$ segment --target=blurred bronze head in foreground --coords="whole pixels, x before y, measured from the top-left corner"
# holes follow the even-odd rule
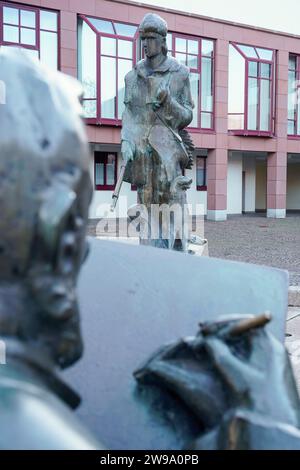
[[[91,185],[88,169],[88,148],[81,119],[80,86],[76,81],[56,72],[51,73],[38,62],[27,58],[26,53],[16,49],[9,48],[0,52],[0,82],[4,90],[0,113],[0,234],[0,340],[6,349],[6,362],[0,366],[0,450],[97,449],[102,447],[78,421],[75,416],[65,404],[72,408],[78,406],[81,398],[55,374],[56,366],[65,367],[75,362],[83,354],[75,287],[80,267],[86,253],[85,230],[89,204],[91,196]]]
[[[68,366],[81,356],[82,348],[75,288],[77,275],[86,252],[85,228],[91,194],[91,184],[88,169],[88,148],[80,115],[81,109],[79,101],[80,87],[75,80],[58,73],[54,76],[39,64],[28,59],[24,52],[9,48],[0,53],[0,79],[5,99],[0,106],[0,234],[0,338],[7,340],[16,338],[36,352],[38,356],[43,355],[61,367]]]

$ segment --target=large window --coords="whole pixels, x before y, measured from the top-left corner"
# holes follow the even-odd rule
[[[124,80],[125,76],[133,67],[135,60],[135,45],[134,41],[137,30],[136,26],[88,17],[80,16],[79,20],[78,35],[78,63],[79,79],[82,81],[84,89],[84,97],[83,104],[85,113],[85,117],[93,122],[97,122],[103,124],[116,124],[121,123],[122,114],[124,107],[124,97],[125,85]]]
[[[117,154],[113,153],[99,152],[94,152],[94,172],[95,190],[114,190],[116,182],[117,176]]]
[[[0,46],[4,48],[13,46],[23,48],[29,56],[41,60],[42,63],[54,69],[58,69],[58,12],[31,7],[4,2],[0,2]]]
[[[229,55],[229,79],[228,102],[228,127],[233,133],[242,134],[270,136],[274,133],[274,93],[275,53],[273,50],[237,44],[230,44]]]
[[[195,106],[193,116],[193,120],[189,127],[191,128],[212,129],[213,125],[214,99],[214,83],[213,74],[214,68],[213,64],[214,58],[214,41],[205,39],[179,35],[173,33],[169,33],[167,39],[169,53],[177,59],[181,63],[187,66],[190,70],[190,79],[192,96]]]
[[[83,105],[88,122],[103,124],[120,124],[124,107],[124,79],[127,72],[131,70],[136,62],[136,58],[140,59],[142,55],[138,39],[138,30],[136,25],[122,23],[80,15],[78,29],[78,74],[84,88],[84,96]],[[214,80],[213,76],[214,64],[214,41],[210,40],[169,33],[167,39],[169,54],[174,56],[181,63],[190,68],[191,91],[195,105],[193,120],[189,128],[213,130],[214,97]]]
[[[289,59],[288,82],[288,135],[300,136],[300,93],[300,57],[290,53]]]
[[[188,128],[208,130],[212,130],[214,126],[214,57],[215,41],[191,36],[180,35],[176,33],[168,33],[167,38],[168,54],[173,56],[182,64],[187,66],[190,71],[190,80],[192,97],[195,105],[193,112],[193,120]],[[141,49],[138,54],[140,58],[143,56]]]

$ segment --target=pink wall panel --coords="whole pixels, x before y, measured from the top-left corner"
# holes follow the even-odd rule
[[[69,0],[69,10],[74,12],[79,13],[90,15],[95,15],[96,11],[95,0],[81,1],[83,0]]]
[[[74,12],[65,11],[61,11],[61,28],[66,30],[75,31],[76,33],[77,29],[77,14]]]

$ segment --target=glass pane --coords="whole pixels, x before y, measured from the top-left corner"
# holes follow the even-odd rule
[[[19,43],[19,28],[14,26],[8,26],[4,25],[3,28],[3,40],[8,42]]]
[[[84,100],[83,103],[84,117],[89,118],[95,118],[97,115],[97,107],[96,100]]]
[[[258,76],[258,62],[249,61],[249,70],[248,68],[249,72],[249,76],[256,77]]]
[[[204,186],[206,185],[205,170],[205,158],[201,157],[197,157],[196,160],[196,185],[199,186]]]
[[[58,66],[58,50],[57,37],[57,33],[41,31],[40,34],[40,58],[41,62],[52,69],[57,70]]]
[[[198,48],[198,41],[190,40],[188,40],[188,53],[190,54],[194,54],[198,55],[199,51]]]
[[[124,108],[124,100],[125,84],[124,80],[125,76],[132,68],[132,62],[131,60],[119,59],[118,62],[118,118],[121,119]]]
[[[260,66],[260,76],[264,78],[270,78],[271,76],[271,65],[269,64],[261,63]]]
[[[213,111],[213,99],[212,86],[213,88],[212,79],[212,60],[206,57],[202,57],[201,64],[202,62],[202,69],[201,92],[201,111]]]
[[[257,79],[253,78],[249,78],[248,85],[248,130],[257,130],[257,115],[258,95],[258,83]]]
[[[298,117],[296,125],[297,129],[297,135],[300,135],[300,101],[299,96],[298,94],[297,102],[296,107],[297,105],[297,119]]]
[[[289,56],[289,69],[292,70],[296,70],[296,56],[290,55]]]
[[[212,41],[206,40],[202,40],[202,55],[212,55],[213,51],[214,42]]]
[[[88,18],[88,19],[99,32],[107,33],[111,34],[115,34],[112,24],[110,21],[106,21],[89,17]]]
[[[296,71],[289,71],[288,74],[288,118],[293,120],[294,118],[294,114],[296,106],[297,96],[297,88],[296,75]]]
[[[244,129],[244,114],[239,114],[241,115],[228,115],[228,128],[232,130],[239,130]]]
[[[19,13],[18,9],[7,7],[3,7],[3,22],[6,23],[17,25],[19,24]]]
[[[116,39],[105,37],[101,37],[101,54],[104,55],[116,56]]]
[[[95,184],[98,185],[104,185],[104,164],[102,163],[96,163],[95,166]]]
[[[195,106],[193,110],[193,119],[190,125],[190,127],[198,127],[199,104],[199,74],[197,73],[190,73],[190,77],[191,93],[193,101]]]
[[[131,41],[119,40],[118,41],[118,55],[119,57],[130,58],[131,60],[133,53],[133,44]]]
[[[211,114],[207,113],[201,113],[201,128],[208,128],[208,129],[212,127],[211,120]]]
[[[198,69],[198,58],[197,56],[189,55],[187,57],[187,66],[194,69]]]
[[[35,45],[36,43],[36,33],[34,29],[21,28],[21,41],[19,41],[23,44],[30,45]]]
[[[109,185],[114,185],[115,183],[115,158],[116,158],[114,154],[110,154],[107,156],[106,175],[106,184]]]
[[[115,109],[116,87],[116,59],[108,57],[101,57],[101,114],[102,118],[106,118],[115,119]]]
[[[187,43],[186,39],[176,37],[175,42],[175,50],[179,52],[186,52]]]
[[[82,82],[84,91],[84,98],[96,98],[96,52],[96,34],[87,24],[87,23],[81,20],[79,23],[78,30],[78,79]]]
[[[288,134],[290,135],[294,135],[295,131],[294,126],[294,121],[288,121]]]
[[[41,10],[40,13],[40,28],[43,29],[53,31],[57,31],[57,14],[53,12],[45,11]]]
[[[119,23],[114,23],[117,35],[132,37],[134,37],[135,34],[137,30],[137,28],[136,26]]]
[[[26,10],[21,10],[20,15],[21,22],[21,26],[24,26],[31,27],[35,28],[36,24],[36,16],[35,12]]]
[[[169,50],[171,51],[172,49],[172,35],[173,34],[169,33],[168,32],[166,40],[168,49]]]
[[[269,131],[270,129],[270,107],[271,103],[270,96],[270,82],[267,80],[261,80],[260,89],[260,130],[265,131]]]
[[[186,65],[186,56],[187,58],[186,54],[180,53],[176,53],[175,58],[176,56],[176,58],[179,62],[180,63],[184,65]]]
[[[256,50],[258,54],[261,59],[266,60],[272,61],[273,56],[273,52],[274,51],[265,49],[257,48],[256,49]]]
[[[205,170],[203,169],[197,168],[196,173],[197,185],[198,187],[202,187],[206,185],[205,178]]]
[[[258,57],[256,53],[255,48],[250,46],[240,45],[238,44],[239,49],[248,57],[252,58],[256,58]]]
[[[231,45],[229,45],[229,57],[228,98],[228,112],[231,113],[244,114],[245,85],[245,60],[239,52]]]

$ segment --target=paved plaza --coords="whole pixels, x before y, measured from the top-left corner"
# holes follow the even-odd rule
[[[225,259],[266,265],[288,270],[290,275],[290,285],[300,285],[300,214],[290,214],[284,219],[274,219],[266,218],[264,214],[256,214],[254,215],[246,215],[228,216],[228,220],[223,222],[214,222],[205,220],[204,225],[204,236],[208,239],[210,256]],[[104,230],[105,224],[94,219],[89,221],[88,234],[92,236],[116,236],[116,227],[113,222]],[[126,219],[120,219],[117,225],[119,228],[121,236],[125,236],[126,232]],[[203,235],[203,225],[200,223],[195,225],[200,235]]]
[[[254,215],[247,215],[229,216],[227,221],[217,223],[209,221],[205,221],[205,236],[209,242],[209,250],[210,256],[226,259],[266,265],[288,270],[290,275],[290,285],[300,285],[300,214],[295,214],[289,215],[284,219],[276,219],[266,218],[264,214],[256,214]]]

